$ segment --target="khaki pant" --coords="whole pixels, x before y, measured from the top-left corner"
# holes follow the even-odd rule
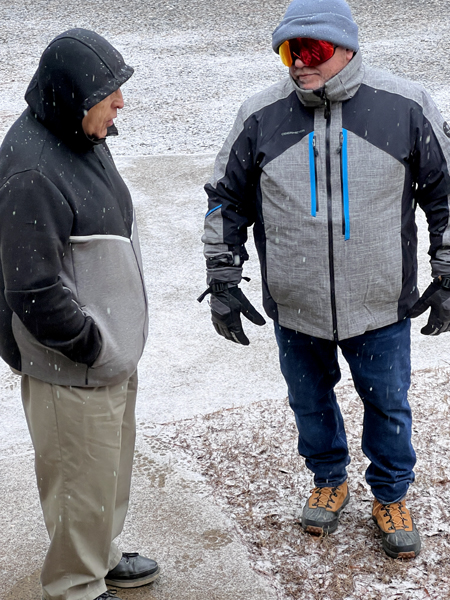
[[[128,505],[135,437],[135,404],[137,388],[137,373],[127,380],[114,386],[91,388],[73,388],[49,384],[26,375],[22,376],[22,396],[25,413],[35,452],[35,466],[41,504],[50,540],[50,546],[42,568],[41,579],[44,600],[92,600],[107,590],[103,576],[120,562],[121,553],[112,541],[122,530]]]

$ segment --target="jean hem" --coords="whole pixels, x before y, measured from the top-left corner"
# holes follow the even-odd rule
[[[315,487],[319,488],[332,487],[337,487],[343,484],[348,478],[348,476],[345,476],[345,478],[339,481],[328,481],[322,485],[323,484],[316,484],[318,483],[314,482]]]
[[[375,499],[376,500],[380,503],[384,505],[393,504],[399,502],[405,498],[407,494],[405,493],[398,497],[394,500],[388,500],[390,501],[383,500],[375,495],[376,494],[373,494]]]

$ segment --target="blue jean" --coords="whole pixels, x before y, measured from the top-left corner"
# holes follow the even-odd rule
[[[275,333],[278,345],[281,370],[287,383],[290,405],[295,414],[298,431],[298,451],[306,460],[306,465],[314,474],[315,487],[338,486],[348,478],[346,468],[350,461],[343,418],[333,390],[341,377],[337,354],[338,345],[349,365],[356,390],[364,404],[362,450],[371,462],[366,471],[366,480],[376,498],[383,504],[396,502],[405,496],[409,486],[414,480],[415,453],[411,443],[411,411],[407,398],[410,381],[410,320],[406,319],[397,323],[351,338],[337,342],[312,337],[283,327],[275,322]]]

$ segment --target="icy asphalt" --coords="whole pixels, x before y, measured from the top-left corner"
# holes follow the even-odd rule
[[[124,549],[138,549],[159,560],[163,572],[159,583],[137,591],[120,593],[122,599],[245,600],[277,598],[277,592],[249,567],[248,557],[231,521],[217,506],[205,482],[181,466],[176,451],[163,456],[152,445],[152,440],[164,423],[264,399],[282,400],[287,393],[277,366],[277,353],[270,324],[261,328],[245,323],[252,345],[246,349],[220,339],[211,328],[206,302],[199,306],[195,299],[205,287],[200,237],[206,204],[202,187],[210,175],[214,156],[224,139],[242,100],[284,76],[285,69],[271,50],[270,36],[288,3],[284,0],[239,0],[228,2],[213,0],[88,1],[66,2],[59,0],[0,1],[0,140],[24,107],[23,94],[45,46],[56,35],[74,26],[95,29],[120,49],[128,63],[135,67],[135,75],[123,88],[126,105],[117,122],[121,135],[110,144],[119,168],[131,188],[138,215],[150,304],[150,338],[140,366],[137,450],[131,509],[122,541]],[[19,379],[0,365],[0,600],[39,600],[38,574],[47,543],[34,482],[32,451],[20,402]],[[360,25],[360,45],[366,61],[422,82],[431,93],[441,111],[450,122],[450,73],[449,2],[442,0],[350,0],[355,19]],[[418,334],[424,319],[413,323],[413,369],[417,378],[423,369],[450,364],[450,334],[433,339]],[[260,307],[259,277],[255,251],[250,243],[251,260],[245,268],[252,281],[244,289],[256,306]],[[426,225],[420,220],[420,288],[425,289],[429,279]],[[343,382],[349,380],[348,372],[343,368]]]

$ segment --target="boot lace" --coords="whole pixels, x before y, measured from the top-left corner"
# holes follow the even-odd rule
[[[315,497],[313,500],[312,505],[317,508],[333,508],[332,504],[336,503],[333,498],[338,496],[337,491],[340,486],[331,487],[315,488],[311,491]]]
[[[382,505],[382,515],[386,520],[389,525],[389,529],[394,530],[404,530],[408,528],[408,524],[407,520],[409,516],[409,512],[404,503],[402,501],[392,504]]]

